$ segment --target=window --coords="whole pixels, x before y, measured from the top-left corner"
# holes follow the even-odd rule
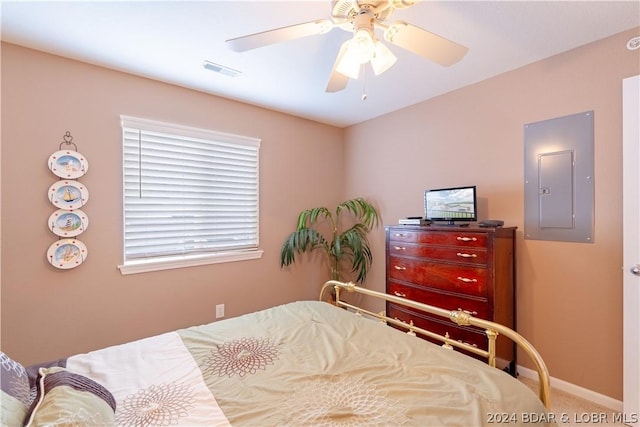
[[[258,248],[258,181],[260,140],[257,139],[122,116],[123,146],[124,264],[118,267],[125,274],[229,261],[258,258],[263,254]]]

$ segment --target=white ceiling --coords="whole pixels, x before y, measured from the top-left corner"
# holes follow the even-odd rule
[[[468,47],[469,51],[461,61],[446,68],[390,44],[399,61],[387,72],[377,77],[369,70],[364,79],[350,80],[346,90],[336,93],[325,93],[326,84],[341,43],[351,37],[349,33],[337,27],[325,35],[316,35],[239,53],[230,50],[224,45],[227,39],[304,22],[331,18],[331,1],[66,1],[6,1],[2,0],[2,40],[20,45],[159,80],[342,127],[357,123],[486,79],[496,75],[640,25],[640,1],[423,1],[408,9],[395,11],[388,21],[404,20]],[[241,76],[233,78],[206,70],[201,65],[206,60],[241,71]],[[364,89],[367,100],[360,99]]]

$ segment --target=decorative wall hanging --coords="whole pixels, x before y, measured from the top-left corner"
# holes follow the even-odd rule
[[[47,252],[47,256],[50,263],[54,266],[60,269],[70,269],[76,267],[85,261],[87,254],[87,249],[84,243],[75,239],[61,239],[51,244]]]
[[[49,186],[48,198],[55,207],[59,208],[49,216],[48,224],[51,232],[60,237],[58,241],[51,244],[47,251],[47,259],[52,266],[61,269],[70,269],[78,266],[86,260],[88,253],[86,245],[73,237],[77,236],[86,231],[89,223],[87,215],[79,208],[85,205],[89,198],[88,189],[76,179],[85,175],[88,170],[89,165],[86,157],[77,152],[77,147],[71,134],[67,131],[58,150],[49,156],[48,163],[49,170],[61,179]],[[62,145],[66,145],[65,150]]]
[[[85,231],[89,223],[87,215],[80,209],[73,210],[57,209],[49,218],[49,227],[52,232],[58,236],[65,237],[73,237],[78,235]]]
[[[50,156],[48,164],[49,164],[49,169],[56,175],[62,178],[75,179],[84,175],[88,169],[88,163],[85,157],[76,152],[68,150],[62,150],[54,153]]]
[[[59,208],[71,210],[80,208],[85,205],[89,197],[88,189],[78,181],[72,180],[60,180],[49,187],[49,199],[53,205]]]

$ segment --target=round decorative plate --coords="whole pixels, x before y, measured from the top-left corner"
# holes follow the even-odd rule
[[[87,171],[89,166],[86,158],[79,153],[71,150],[62,150],[54,153],[49,157],[48,164],[50,170],[56,175],[62,178],[73,179],[83,176]]]
[[[84,232],[88,226],[89,223],[87,215],[79,209],[71,211],[69,210],[59,209],[53,212],[49,218],[49,227],[52,232],[58,236],[65,237],[74,237]]]
[[[59,208],[69,210],[78,209],[88,202],[89,194],[87,188],[79,182],[72,180],[60,180],[55,183],[49,188],[48,197],[53,205]]]
[[[76,267],[85,261],[88,253],[85,244],[78,240],[74,239],[62,239],[53,243],[49,248],[47,252],[47,258],[51,265],[60,269],[70,269]]]

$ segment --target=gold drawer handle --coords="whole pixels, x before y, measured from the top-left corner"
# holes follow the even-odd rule
[[[477,241],[477,238],[473,237],[457,237],[457,240],[460,241],[466,242],[473,241]]]
[[[406,250],[406,247],[394,246],[394,249],[397,250],[402,251]]]
[[[460,257],[467,258],[476,258],[477,256],[477,254],[459,253],[455,254]]]
[[[399,291],[394,291],[394,294],[399,297],[406,298],[406,294],[405,293],[397,292]]]
[[[476,311],[463,310],[462,308],[458,308],[458,311],[461,311],[465,313],[473,316],[477,316],[478,314],[478,312]]]
[[[394,268],[397,270],[403,271],[406,270],[406,267],[402,266],[394,265]]]
[[[476,348],[478,347],[477,344],[474,344],[462,341],[463,340],[456,340],[459,342],[463,344],[465,344]]]
[[[457,279],[463,282],[468,283],[476,283],[477,281],[477,279],[472,279],[458,276]]]

